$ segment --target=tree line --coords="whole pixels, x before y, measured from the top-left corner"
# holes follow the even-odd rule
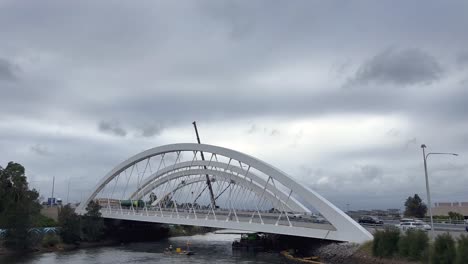
[[[54,241],[66,243],[78,243],[81,241],[97,241],[102,239],[104,228],[104,223],[99,210],[100,208],[98,204],[93,202],[87,206],[87,213],[83,216],[78,216],[69,204],[59,209],[58,223],[40,214],[41,206],[39,200],[39,193],[34,189],[30,189],[27,180],[25,173],[25,169],[21,164],[13,162],[9,162],[5,168],[0,166],[0,229],[4,230],[3,241],[0,240],[0,245],[16,251],[21,251],[28,250],[36,246],[45,239],[45,244],[50,244],[50,241]],[[57,225],[59,238],[47,236],[39,239],[31,230],[35,227],[47,226],[48,225]]]

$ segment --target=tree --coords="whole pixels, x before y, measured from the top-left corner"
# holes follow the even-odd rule
[[[33,242],[29,233],[30,228],[33,227],[33,221],[40,211],[40,205],[38,201],[39,193],[35,190],[29,190],[29,188],[25,174],[25,168],[19,163],[9,162],[6,168],[0,167],[0,227],[7,230],[5,237],[5,246],[9,247],[15,250],[25,250],[31,247]]]
[[[426,215],[427,209],[427,207],[422,201],[418,194],[415,194],[414,197],[408,197],[405,203],[405,210],[404,215],[410,217],[422,218]]]
[[[451,220],[463,220],[464,218],[465,217],[461,214],[456,212],[449,211],[451,212],[448,212],[448,215]]]
[[[82,218],[82,227],[83,239],[87,241],[97,241],[101,239],[103,234],[104,226],[103,218],[101,216],[100,209],[100,205],[94,201],[91,201],[86,208],[87,212]]]
[[[63,242],[69,244],[74,244],[80,242],[80,219],[79,217],[70,206],[71,205],[67,204],[59,210],[58,218],[58,222],[60,229],[60,236]]]

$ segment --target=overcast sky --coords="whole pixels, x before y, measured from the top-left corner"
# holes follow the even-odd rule
[[[45,197],[50,196],[52,177],[56,177],[57,197],[67,198],[67,183],[70,182],[70,201],[79,201],[102,176],[123,160],[143,150],[165,144],[196,141],[191,121],[197,121],[203,142],[234,149],[257,157],[277,167],[320,193],[341,208],[360,209],[402,207],[407,196],[418,193],[425,198],[424,172],[420,144],[425,143],[431,152],[458,152],[460,156],[431,156],[428,163],[433,201],[468,201],[468,1],[309,1],[18,1],[0,0],[0,167],[13,160],[25,165],[30,183]]]

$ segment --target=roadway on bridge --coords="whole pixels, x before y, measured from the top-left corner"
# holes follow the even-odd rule
[[[178,210],[178,211],[166,209],[157,210],[139,209],[122,209],[118,207],[109,209],[100,209],[104,217],[111,218],[118,218],[123,215],[151,216],[160,218],[175,219],[204,219],[208,221],[219,221],[232,222],[251,223],[280,226],[287,226],[308,228],[326,230],[336,230],[332,225],[326,222],[322,223],[317,223],[313,221],[313,219],[305,217],[303,218],[289,218],[289,223],[284,214],[281,215],[281,220],[279,213],[261,213],[261,219],[257,212],[247,211],[241,211],[231,212],[224,210],[216,210],[214,215],[212,211],[206,210],[196,210],[195,212],[186,210]]]

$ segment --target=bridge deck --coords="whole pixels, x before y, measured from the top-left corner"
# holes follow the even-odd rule
[[[279,221],[280,214],[276,213],[262,213],[261,218],[253,212],[237,211],[235,216],[233,212],[225,211],[215,211],[215,215],[211,212],[198,210],[196,213],[185,210],[181,211],[161,210],[136,209],[104,208],[101,210],[102,216],[106,218],[149,222],[171,224],[191,225],[242,230],[257,232],[272,233],[326,239],[330,233],[336,231],[334,227],[328,223],[314,223],[312,219],[308,218],[290,218],[289,223],[284,214]]]

